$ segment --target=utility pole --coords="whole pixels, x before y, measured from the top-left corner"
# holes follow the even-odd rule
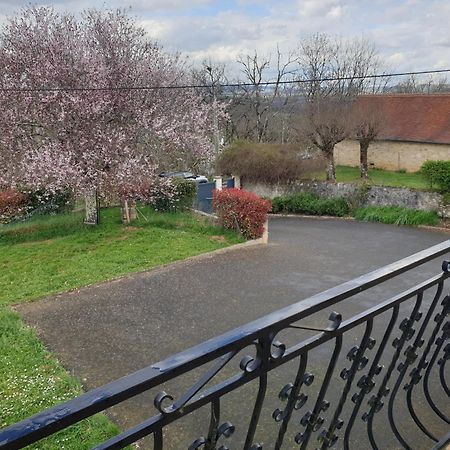
[[[213,112],[214,139],[215,155],[217,156],[219,153],[219,144],[220,146],[219,139],[218,114],[216,102],[217,101],[216,94],[216,81],[213,74],[212,67],[208,66],[205,69],[209,72],[211,81],[214,107]]]

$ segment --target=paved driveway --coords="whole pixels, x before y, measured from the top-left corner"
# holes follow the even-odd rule
[[[329,220],[290,218],[273,218],[270,223],[270,244],[242,248],[214,256],[130,276],[120,280],[81,289],[77,291],[21,306],[19,310],[26,322],[34,326],[45,343],[75,375],[79,376],[88,390],[141,368],[218,334],[320,291],[448,239],[449,234],[376,224]],[[391,284],[335,307],[346,317],[393,294],[392,290],[408,287],[432,273],[439,271],[440,260]],[[123,426],[134,425],[151,414],[151,396],[147,394],[112,411],[112,416]],[[198,437],[196,427],[189,423],[185,428],[190,437]],[[274,405],[277,404],[276,394],[285,381],[279,380],[273,388]],[[327,323],[323,314],[311,320],[317,324]],[[200,429],[204,418],[193,419]],[[174,440],[173,448],[187,448]]]

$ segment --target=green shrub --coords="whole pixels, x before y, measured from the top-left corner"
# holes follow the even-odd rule
[[[272,213],[287,213],[313,215],[322,215],[337,216],[341,217],[349,214],[350,210],[349,204],[345,199],[340,197],[330,198],[322,198],[312,193],[304,192],[306,193],[298,193],[284,196],[276,197],[272,200]]]
[[[450,203],[450,192],[445,192],[447,193],[444,193],[442,197],[442,201],[444,205],[449,205]]]
[[[433,211],[423,211],[401,207],[393,206],[385,206],[381,207],[377,206],[370,206],[368,207],[360,208],[354,211],[354,217],[359,220],[366,221],[371,221],[399,225],[409,225],[413,226],[422,225],[436,225],[440,222],[437,213]]]
[[[192,207],[196,195],[197,189],[196,184],[192,181],[174,178],[171,181],[172,189],[162,188],[155,193],[152,203],[156,210],[163,212],[178,211]]]
[[[445,192],[450,192],[450,161],[434,161],[428,160],[423,163],[420,170],[422,174],[430,184],[431,187],[437,187],[440,191]]]
[[[302,148],[294,145],[283,144],[256,143],[244,141],[237,141],[222,152],[217,162],[217,171],[222,174],[239,175],[247,182],[259,182],[271,184],[282,183],[288,183],[299,179],[306,178],[312,174],[325,169],[325,164],[322,158],[301,159]]]
[[[52,193],[41,190],[27,192],[27,195],[29,200],[28,213],[29,216],[61,213],[65,213],[72,210],[74,207],[74,197],[71,191],[67,190]]]
[[[174,179],[173,182],[175,186],[176,191],[175,196],[175,208],[178,210],[186,209],[192,207],[195,198],[197,193],[197,187],[194,182],[182,179]]]

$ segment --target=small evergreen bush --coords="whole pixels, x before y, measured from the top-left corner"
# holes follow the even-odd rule
[[[274,198],[272,202],[272,213],[287,213],[313,215],[322,215],[337,216],[341,217],[349,214],[350,210],[350,207],[347,201],[343,197],[327,198],[322,198],[312,193],[304,192],[306,193],[298,193]]]
[[[444,161],[442,160],[438,161],[434,161],[428,160],[423,163],[420,170],[425,179],[429,182],[431,187],[437,187],[442,193],[450,192],[450,161]]]
[[[28,216],[62,213],[68,212],[74,208],[74,197],[71,191],[67,190],[59,191],[53,193],[42,190],[38,190],[34,191],[29,191],[26,193],[29,201],[28,208]]]

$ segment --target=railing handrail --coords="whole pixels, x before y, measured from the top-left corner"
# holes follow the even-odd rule
[[[22,438],[27,439],[22,442],[32,442],[33,434],[48,435],[154,387],[174,377],[184,373],[230,351],[239,342],[243,347],[250,343],[270,329],[281,329],[286,325],[297,321],[363,291],[445,254],[450,251],[450,239],[441,243],[349,281],[300,301],[248,323],[172,356],[160,362],[149,366],[70,400],[8,427],[0,432],[0,447]]]

